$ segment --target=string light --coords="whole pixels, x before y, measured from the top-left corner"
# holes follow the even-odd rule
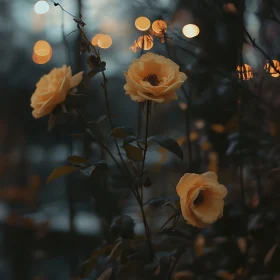
[[[52,55],[52,49],[50,49],[50,52],[46,55],[42,56],[38,55],[34,52],[33,53],[32,58],[34,62],[34,63],[39,64],[44,64],[46,63],[51,59]]]
[[[153,31],[157,33],[165,33],[167,28],[167,25],[165,21],[161,20],[157,20],[153,22],[152,27]]]
[[[150,20],[146,17],[138,17],[135,21],[135,25],[137,29],[141,31],[145,31],[149,29],[151,24]]]
[[[45,1],[39,1],[34,5],[34,9],[35,13],[40,14],[44,14],[48,12],[49,10],[49,4]]]
[[[200,32],[200,31],[197,25],[192,24],[188,24],[183,27],[182,32],[183,33],[185,37],[190,38],[196,37]]]

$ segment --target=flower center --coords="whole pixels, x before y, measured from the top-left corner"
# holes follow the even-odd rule
[[[158,86],[160,82],[156,74],[150,74],[144,78],[143,81],[147,81],[153,86]]]
[[[195,206],[197,206],[203,203],[204,199],[204,191],[200,191],[197,197],[194,201],[195,202],[193,202]]]

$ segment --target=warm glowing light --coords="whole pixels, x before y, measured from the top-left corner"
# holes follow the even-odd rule
[[[93,46],[98,46],[98,40],[99,40],[101,36],[106,35],[104,34],[96,34],[92,39],[91,43],[92,43]]]
[[[243,80],[248,80],[252,78],[253,78],[253,70],[251,66],[247,64],[243,64],[245,65],[239,66],[237,67],[238,77]]]
[[[167,28],[167,25],[165,21],[161,20],[157,20],[153,22],[152,27],[153,31],[157,33],[165,33]]]
[[[44,64],[46,63],[51,59],[52,55],[52,49],[50,49],[50,51],[47,55],[41,56],[37,54],[34,51],[32,57],[32,58],[34,62],[34,63],[39,64]]]
[[[193,24],[188,24],[183,27],[182,32],[183,33],[185,37],[190,38],[196,37],[200,32],[200,30],[198,26]]]
[[[279,61],[275,60],[272,60],[274,66],[273,68],[272,64],[268,61],[266,64],[264,68],[266,72],[270,73],[271,76],[275,78],[279,77],[280,75],[278,72],[280,72],[280,65]]]
[[[148,35],[143,35],[145,36],[140,36],[137,41],[137,45],[140,49],[149,50],[153,47],[153,40],[152,36]],[[144,41],[144,45],[143,43]]]
[[[149,19],[146,17],[138,17],[135,21],[135,25],[138,30],[143,31],[144,31],[148,30],[151,24]]]
[[[51,46],[50,45],[47,41],[41,40],[40,40],[36,42],[33,49],[34,49],[34,53],[35,53],[39,56],[45,56],[49,54],[51,50]]]
[[[34,9],[35,13],[40,14],[44,14],[48,12],[49,10],[49,4],[45,1],[39,1],[34,5]]]
[[[97,43],[99,47],[104,49],[109,48],[112,44],[112,40],[111,36],[102,34],[99,38]]]

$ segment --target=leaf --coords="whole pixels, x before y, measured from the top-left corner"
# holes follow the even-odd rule
[[[112,136],[116,138],[120,138],[123,139],[129,136],[130,135],[134,135],[134,134],[131,128],[126,127],[122,126],[123,127],[118,127],[114,128],[110,134],[110,136]]]
[[[153,140],[157,142],[160,146],[175,154],[182,160],[183,160],[184,156],[182,151],[180,147],[177,142],[173,139],[169,138],[168,136],[156,135],[157,136],[153,136],[149,137],[148,141],[152,141]]]
[[[271,271],[279,273],[280,272],[279,263],[280,252],[279,245],[277,244],[275,244],[268,252],[264,260],[264,265]]]
[[[81,170],[81,173],[85,175],[86,177],[90,177],[95,169],[96,169],[96,166],[94,165],[92,165],[88,167]]]
[[[106,62],[102,61],[102,63],[96,56],[92,55],[87,58],[87,62],[91,70],[87,75],[89,79],[93,78],[95,75],[102,71],[106,70]]]
[[[81,172],[82,173],[86,176],[89,177],[92,175],[95,170],[108,170],[108,166],[106,162],[101,160],[101,161],[96,162],[92,165],[82,169]]]
[[[82,278],[86,278],[91,272],[95,266],[97,262],[99,257],[109,252],[113,249],[114,245],[110,244],[108,244],[103,247],[95,251],[86,262],[82,264],[80,276]]]
[[[132,135],[125,137],[123,141],[123,146],[125,146],[125,145],[133,142],[137,140],[137,137],[135,135]]]
[[[51,173],[47,180],[46,184],[47,184],[58,178],[69,174],[72,173],[77,170],[81,168],[81,167],[72,166],[68,165],[67,165],[56,168],[52,173]]]
[[[176,201],[180,199],[177,197],[156,197],[151,199],[149,199],[146,203],[145,201],[144,206],[146,205],[150,205],[156,208],[160,208],[161,207],[167,202]]]
[[[75,165],[84,165],[88,164],[87,158],[86,160],[84,157],[73,155],[75,156],[69,156],[67,159],[67,161]]]
[[[144,187],[150,187],[152,184],[152,179],[151,181],[150,177],[147,176],[145,179],[144,183],[143,184]]]
[[[143,157],[143,154],[141,149],[132,145],[128,144],[126,144],[123,148],[125,149],[127,157],[128,158],[134,161],[142,161]]]
[[[107,268],[98,278],[97,280],[109,280],[113,271],[113,268]]]

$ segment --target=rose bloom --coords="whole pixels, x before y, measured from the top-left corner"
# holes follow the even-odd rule
[[[143,102],[149,100],[158,103],[167,103],[172,100],[179,99],[174,91],[178,90],[187,78],[185,74],[179,71],[179,67],[177,64],[163,56],[154,54],[149,52],[143,55],[139,59],[135,59],[125,74],[126,79],[126,83],[124,87],[126,94],[130,96],[133,101]]]
[[[219,184],[217,181],[217,175],[213,172],[207,172],[200,175],[187,173],[181,178],[176,188],[177,194],[179,195],[182,214],[185,220],[190,224],[197,227],[202,228],[214,222],[223,216],[224,199],[227,194],[227,190],[224,185]]]
[[[32,115],[36,118],[42,117],[51,113],[57,105],[65,101],[66,97],[70,90],[75,87],[81,82],[82,78],[83,72],[80,72],[72,77],[72,71],[70,66],[63,65],[62,68],[54,68],[48,75],[44,75],[39,81],[36,85],[36,89],[31,98],[31,106],[34,110],[32,111]]]

